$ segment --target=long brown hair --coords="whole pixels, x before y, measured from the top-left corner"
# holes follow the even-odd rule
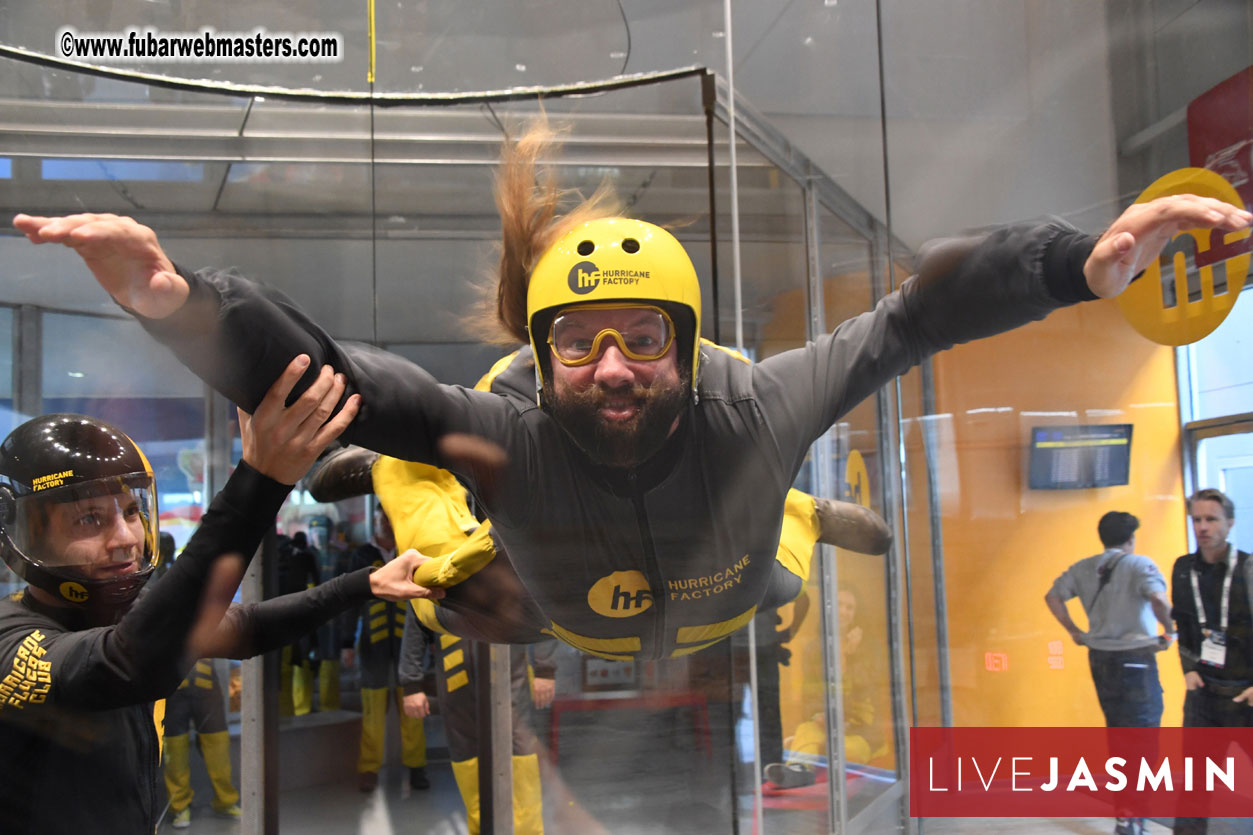
[[[540,112],[516,140],[507,137],[502,147],[500,163],[494,182],[494,194],[501,222],[498,265],[491,281],[487,282],[480,310],[473,318],[474,329],[491,343],[527,343],[526,295],[531,272],[540,256],[569,230],[586,221],[621,214],[624,206],[610,183],[603,182],[590,197],[583,198],[578,191],[559,188],[553,164],[541,161],[558,150],[560,132],[549,124],[546,116]],[[565,213],[560,212],[562,204],[577,199],[577,203]]]

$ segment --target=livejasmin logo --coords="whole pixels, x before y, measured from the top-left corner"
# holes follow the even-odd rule
[[[1253,728],[913,728],[910,732],[910,814],[921,817],[1017,817],[1198,816],[1253,817]]]
[[[952,788],[960,792],[970,783],[963,781],[963,760],[967,761],[965,765],[966,777],[972,769],[984,791],[990,791],[1003,764],[1009,776],[1009,790],[1016,792],[1042,791],[1046,792],[1087,790],[1098,791],[1098,784],[1086,759],[1082,756],[1075,762],[1067,764],[1070,778],[1064,779],[1060,757],[1049,757],[1046,766],[1048,779],[1034,786],[1040,775],[1035,758],[1025,757],[997,758],[994,763],[980,762],[979,757],[956,758],[956,787],[937,786],[935,757],[928,758],[931,791],[947,792]],[[1146,758],[1139,759],[1138,771],[1124,757],[1110,757],[1104,760],[1103,771],[1109,778],[1099,787],[1109,791],[1122,791],[1128,788],[1128,765],[1137,776],[1135,791],[1175,791],[1175,773],[1182,773],[1182,788],[1186,791],[1194,791],[1194,758],[1185,756],[1180,764],[1164,758],[1155,766]],[[1206,757],[1204,761],[1204,791],[1214,791],[1216,779],[1233,792],[1235,788],[1235,757],[1227,757],[1222,764]]]

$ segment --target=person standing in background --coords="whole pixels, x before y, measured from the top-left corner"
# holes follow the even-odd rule
[[[1174,638],[1165,580],[1155,563],[1147,557],[1135,554],[1135,534],[1141,523],[1133,514],[1111,510],[1098,521],[1098,534],[1105,551],[1076,562],[1057,578],[1044,599],[1050,611],[1078,645],[1089,647],[1089,668],[1107,727],[1159,727],[1163,710],[1162,691],[1155,654],[1169,646]],[[1142,835],[1145,826],[1141,817],[1118,817],[1114,835]],[[1075,624],[1066,607],[1066,601],[1078,596],[1087,616],[1089,628],[1085,633]],[[1155,621],[1163,627],[1164,633],[1158,636]]]
[[[310,657],[314,648],[315,634],[303,636],[289,647],[284,648],[281,661],[279,707],[280,716],[306,715],[312,711],[312,667]],[[315,587],[322,582],[316,554],[310,547],[305,531],[297,531],[290,538],[281,535],[278,548],[278,579],[280,595],[298,593]]]
[[[402,707],[404,682],[399,680],[399,666],[407,607],[380,600],[370,600],[359,609],[356,650],[345,650],[345,666],[358,666],[361,688],[362,720],[358,766],[358,789],[365,793],[373,792],[378,783],[378,773],[383,761],[388,703],[393,700],[399,713],[403,763],[408,770],[410,787],[419,790],[429,789],[430,784],[426,774],[426,743],[423,719],[406,715]],[[364,567],[382,567],[396,557],[396,541],[389,519],[380,506],[375,509],[373,538],[354,553],[351,566],[354,571]]]
[[[1100,705],[1108,727],[1147,727],[1160,725],[1163,708],[1161,688],[1155,653],[1169,646],[1174,637],[1164,577],[1152,559],[1134,553],[1136,532],[1141,522],[1132,514],[1113,510],[1100,518],[1097,531],[1105,551],[1074,563],[1056,579],[1044,599],[1050,611],[1078,645],[1089,648],[1089,664]],[[1075,624],[1066,607],[1066,601],[1078,596],[1089,621],[1086,633]],[[1165,631],[1158,636],[1156,626],[1159,622]]]
[[[1188,509],[1198,549],[1177,559],[1172,570],[1172,612],[1179,631],[1179,654],[1186,682],[1183,727],[1253,727],[1253,603],[1249,600],[1253,587],[1253,562],[1228,539],[1235,522],[1235,508],[1230,498],[1217,489],[1201,489],[1189,498]],[[1173,832],[1193,835],[1207,832],[1208,823],[1206,818],[1177,818]]]

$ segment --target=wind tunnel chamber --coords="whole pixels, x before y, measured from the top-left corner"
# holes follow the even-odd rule
[[[491,189],[502,143],[543,110],[564,141],[547,159],[562,186],[586,195],[608,182],[633,216],[667,226],[690,253],[702,286],[703,336],[755,360],[795,347],[872,307],[914,270],[914,252],[930,239],[1049,217],[1098,233],[1162,178],[1202,167],[1250,204],[1250,5],[1230,0],[916,3],[905,0],[733,3],[716,0],[533,0],[514,4],[416,0],[365,4],[211,3],[195,0],[0,2],[0,207],[7,213],[116,212],[150,225],[182,268],[231,267],[287,294],[336,339],[368,342],[415,360],[443,383],[472,385],[513,347],[484,340],[472,315],[495,268],[500,225]],[[1139,516],[1138,547],[1164,571],[1192,547],[1185,497],[1197,487],[1221,486],[1242,509],[1253,506],[1253,381],[1248,356],[1247,238],[1224,243],[1221,267],[1182,239],[1169,250],[1181,273],[1129,312],[1112,301],[1077,305],[1013,331],[941,352],[861,402],[812,447],[795,487],[873,508],[889,522],[894,542],[883,557],[818,547],[802,595],[776,612],[734,613],[699,652],[623,664],[558,645],[551,707],[514,714],[510,684],[520,667],[502,647],[439,647],[445,679],[467,671],[476,776],[439,697],[424,730],[428,789],[414,788],[395,708],[387,708],[377,789],[358,791],[365,702],[360,672],[341,651],[359,635],[395,632],[394,611],[347,618],[272,657],[211,665],[228,719],[231,778],[242,794],[243,833],[458,833],[472,830],[463,797],[481,801],[481,831],[509,831],[516,775],[538,774],[546,832],[811,833],[998,831],[999,820],[909,818],[907,736],[911,726],[1101,726],[1086,650],[1073,644],[1040,599],[1060,572],[1097,549],[1096,519],[1110,509]],[[141,445],[156,470],[162,527],[181,549],[241,452],[232,404],[210,392],[103,294],[71,250],[29,244],[5,222],[0,227],[0,422],[5,433],[34,414],[77,411],[116,423]],[[328,62],[107,62],[108,70],[54,57],[59,26],[79,33],[267,32],[335,34],[343,55]],[[304,533],[326,578],[375,534],[372,498],[318,503],[304,487],[293,492],[242,591],[246,601],[276,594],[285,538]],[[1125,484],[1033,486],[1030,448],[1036,433],[1133,424]],[[1217,311],[1211,334],[1188,346],[1150,342],[1139,331],[1197,303]],[[213,816],[213,791],[198,754],[189,755],[196,832],[236,832],[240,824]],[[1163,655],[1164,725],[1180,721],[1184,682]],[[515,769],[509,739],[516,728],[538,754]],[[601,578],[570,576],[575,604]],[[0,568],[0,592],[19,591],[19,581]],[[1233,528],[1240,548],[1251,549],[1249,525]]]
[[[336,339],[369,342],[410,358],[445,383],[471,386],[513,347],[485,343],[473,319],[494,267],[501,226],[491,191],[503,136],[516,136],[541,112],[562,133],[560,149],[546,158],[562,186],[587,195],[608,183],[631,215],[668,227],[683,242],[700,276],[705,336],[756,360],[799,345],[841,320],[868,309],[890,288],[888,256],[909,257],[877,222],[741,101],[732,168],[727,88],[716,75],[697,69],[520,94],[358,101],[334,94],[218,91],[206,86],[81,72],[5,57],[0,73],[6,128],[0,131],[3,211],[50,215],[85,211],[128,215],[155,229],[164,248],[181,267],[229,266],[287,294]],[[426,724],[428,791],[411,789],[391,709],[380,787],[374,795],[356,791],[363,691],[339,651],[356,626],[345,622],[279,654],[242,663],[215,662],[230,722],[233,763],[248,832],[465,832],[466,812],[457,789],[481,796],[484,825],[504,832],[517,775],[507,776],[508,727],[519,724],[537,754],[544,821],[549,832],[824,832],[854,826],[876,831],[904,827],[905,658],[900,642],[899,556],[862,556],[823,545],[815,551],[802,601],[735,621],[709,648],[653,660],[617,663],[557,645],[555,695],[547,710],[510,710],[507,652],[480,650],[476,668],[497,673],[480,693],[479,783],[450,767],[449,733],[438,705]],[[70,250],[31,246],[10,231],[0,236],[5,276],[0,321],[10,336],[12,384],[3,403],[8,428],[41,411],[82,412],[125,426],[152,459],[161,493],[161,525],[182,546],[241,450],[233,413],[106,297]],[[860,405],[815,445],[795,487],[863,504],[892,519],[895,401],[882,393]],[[244,581],[243,601],[273,595],[280,540],[302,531],[316,549],[323,578],[333,575],[374,531],[371,498],[322,503],[297,488],[277,520],[277,534]],[[814,781],[786,791],[762,790],[764,768],[800,760]],[[209,781],[193,761],[196,827],[211,827]],[[903,384],[922,390],[917,370]],[[587,594],[572,574],[571,595]]]

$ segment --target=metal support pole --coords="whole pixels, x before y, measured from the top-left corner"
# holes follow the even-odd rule
[[[476,688],[479,735],[479,779],[480,831],[485,835],[509,835],[513,832],[512,763],[512,713],[510,648],[506,645],[480,643],[475,643],[475,669],[479,671]]]
[[[29,305],[22,305],[14,309],[14,319],[12,333],[12,384],[14,409],[19,415],[32,416],[42,414],[42,309]]]
[[[279,830],[278,783],[278,700],[280,661],[279,650],[244,661],[242,667],[241,711],[241,750],[242,830],[247,835],[277,835]],[[276,535],[272,530],[267,533],[259,557],[253,560],[242,584],[243,603],[254,603],[273,595],[277,587]]]

